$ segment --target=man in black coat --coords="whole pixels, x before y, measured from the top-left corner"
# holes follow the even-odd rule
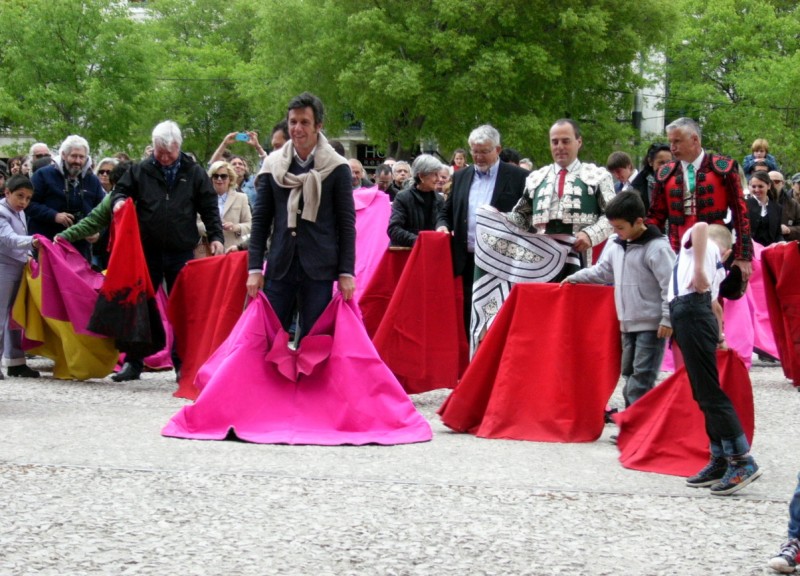
[[[334,151],[321,132],[324,116],[323,103],[314,95],[307,92],[292,99],[288,106],[289,141],[268,156],[256,181],[257,200],[253,213],[249,253],[248,296],[255,297],[262,288],[286,331],[291,327],[293,311],[297,305],[300,313],[300,338],[306,335],[332,299],[333,282],[337,281],[345,299],[351,299],[355,292],[355,214],[350,168],[346,160]],[[266,283],[262,272],[267,241],[271,229],[272,237],[268,258]]]
[[[462,277],[463,284],[465,329],[469,335],[472,299],[472,289],[474,274],[474,259],[476,211],[479,206],[488,204],[502,212],[510,212],[520,199],[525,188],[525,182],[529,172],[517,166],[500,161],[501,142],[499,132],[490,125],[483,125],[472,131],[468,140],[473,164],[454,173],[452,189],[437,220],[437,230],[451,233],[453,237],[451,245],[454,274]]]
[[[200,241],[196,220],[199,213],[205,226],[212,254],[224,254],[222,225],[219,212],[217,195],[204,169],[181,151],[182,135],[178,126],[173,121],[165,121],[155,127],[152,134],[153,154],[132,167],[118,180],[111,198],[112,211],[118,211],[128,197],[135,201],[143,251],[154,290],[166,279],[167,291],[171,291],[179,272],[194,255],[194,249]],[[143,359],[129,352],[121,371],[111,377],[115,382],[139,379],[143,366]],[[173,347],[173,363],[179,379],[180,361]]]

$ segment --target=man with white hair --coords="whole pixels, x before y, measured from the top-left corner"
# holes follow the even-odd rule
[[[501,148],[500,133],[490,125],[483,125],[472,131],[468,139],[473,164],[454,172],[451,190],[437,221],[437,230],[452,233],[452,257],[455,276],[462,276],[463,282],[465,329],[469,332],[471,314],[473,281],[475,265],[474,258],[475,245],[476,213],[478,206],[488,204],[502,212],[508,212],[516,205],[523,192],[528,171],[498,159]]]
[[[736,161],[729,157],[705,152],[702,146],[702,136],[700,127],[693,119],[683,117],[676,120],[665,127],[674,161],[663,166],[657,175],[647,222],[657,225],[662,230],[669,222],[669,238],[674,251],[679,252],[682,235],[697,222],[705,222],[709,224],[724,224],[730,211],[735,237],[733,249],[734,260],[733,265],[741,270],[743,280],[747,280],[752,272],[753,249],[747,209],[744,199]]]
[[[29,221],[29,233],[43,235],[52,240],[56,234],[63,231],[80,220],[102,201],[105,193],[100,182],[90,169],[89,143],[79,135],[70,135],[63,142],[59,151],[59,160],[55,163],[37,170],[31,178],[34,188],[34,195],[26,211]],[[85,241],[78,241],[74,246],[91,262],[91,245]],[[34,145],[31,150],[34,156],[47,148],[45,145]]]
[[[176,123],[166,120],[155,127],[152,134],[153,154],[131,167],[118,181],[111,198],[112,211],[117,212],[127,198],[135,200],[142,246],[152,284],[155,290],[166,280],[167,292],[171,291],[179,272],[194,255],[194,249],[200,241],[196,223],[198,213],[205,226],[212,254],[224,254],[223,235],[216,193],[204,169],[181,150],[182,134]],[[143,358],[130,353],[121,371],[111,377],[115,382],[139,379],[143,366]],[[179,378],[181,363],[173,349],[173,364]]]
[[[51,157],[51,153],[49,148],[47,144],[40,142],[38,142],[33,144],[30,148],[28,156],[29,160],[32,162],[39,159],[47,157]]]

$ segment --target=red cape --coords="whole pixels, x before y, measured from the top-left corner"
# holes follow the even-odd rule
[[[793,381],[795,387],[800,386],[800,254],[798,241],[773,245],[761,253],[763,279],[771,327],[785,376]]]
[[[109,242],[111,253],[105,279],[99,293],[89,325],[90,330],[114,338],[118,349],[124,352],[134,352],[146,357],[165,347],[166,337],[140,240],[138,220],[133,200],[127,199],[120,210],[114,214]]]
[[[358,302],[364,324],[370,338],[374,337],[385,314],[410,255],[412,251],[404,249],[388,249],[380,260],[369,282],[359,298]]]
[[[462,315],[461,281],[453,276],[451,261],[449,236],[438,232],[427,231],[420,233],[373,339],[373,343],[380,356],[392,371],[408,393],[419,393],[441,388],[453,388],[460,374],[466,366],[468,354]]]
[[[703,414],[694,399],[684,366],[625,410],[613,416],[619,427],[617,445],[620,451],[619,460],[625,468],[687,477],[696,473],[709,461],[709,440],[706,434]],[[730,398],[743,427],[748,441],[752,443],[754,431],[754,410],[751,384],[746,367],[735,350],[718,351],[717,360],[722,388]]]
[[[221,256],[205,258],[191,261],[181,270],[169,297],[167,313],[175,334],[178,354],[182,361],[180,386],[173,396],[191,399],[197,398],[198,392],[194,385],[195,376],[198,370],[230,333],[243,311],[246,297],[247,265],[247,252],[240,251]]]
[[[471,433],[480,437],[559,442],[592,442],[601,435],[604,424],[603,410],[620,377],[620,332],[613,299],[613,288],[578,284],[567,285],[531,283],[515,285],[491,326],[461,381],[439,411],[444,424],[457,431]]]

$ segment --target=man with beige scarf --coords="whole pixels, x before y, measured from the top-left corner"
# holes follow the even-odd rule
[[[350,168],[346,160],[335,152],[321,132],[324,113],[322,102],[312,94],[305,92],[289,101],[287,116],[290,140],[267,157],[256,180],[256,203],[253,212],[249,254],[248,296],[255,297],[262,288],[285,330],[289,330],[295,305],[300,309],[299,328],[301,338],[307,334],[332,298],[333,282],[337,281],[345,299],[353,298],[355,290],[355,210],[352,192]],[[262,272],[266,243],[271,229],[272,239],[267,261],[266,282]]]

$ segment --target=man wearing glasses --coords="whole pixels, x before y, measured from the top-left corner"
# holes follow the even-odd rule
[[[30,147],[29,154],[29,158],[32,162],[39,159],[44,158],[51,158],[51,153],[47,144],[41,142],[37,142]]]
[[[59,161],[36,171],[31,178],[34,189],[33,197],[26,211],[29,221],[29,233],[42,235],[52,240],[56,234],[78,222],[103,200],[105,193],[99,180],[90,169],[89,154],[89,144],[82,136],[70,135],[63,142],[59,151]],[[91,261],[91,245],[82,239],[73,245],[88,261]],[[34,145],[31,151],[34,155],[48,153],[46,145]]]
[[[217,202],[217,195],[205,170],[181,150],[182,135],[178,125],[171,121],[165,121],[155,127],[152,134],[153,154],[131,167],[119,180],[112,194],[111,203],[114,212],[120,209],[127,198],[132,198],[136,203],[142,246],[152,284],[156,291],[164,280],[169,294],[180,271],[194,255],[194,249],[200,241],[196,220],[198,213],[204,223],[212,255],[223,254],[223,233]],[[139,380],[144,359],[131,354],[126,355],[126,361],[121,371],[111,377],[113,381]],[[173,349],[173,363],[179,378],[181,363]]]
[[[452,257],[455,276],[462,276],[463,286],[465,327],[469,335],[470,325],[475,264],[474,256],[475,248],[476,213],[478,207],[487,204],[503,212],[508,212],[517,204],[523,192],[528,171],[500,160],[501,141],[499,132],[490,125],[482,125],[471,132],[468,141],[473,164],[455,172],[453,176],[452,192],[447,199],[437,221],[437,231],[452,233]]]

